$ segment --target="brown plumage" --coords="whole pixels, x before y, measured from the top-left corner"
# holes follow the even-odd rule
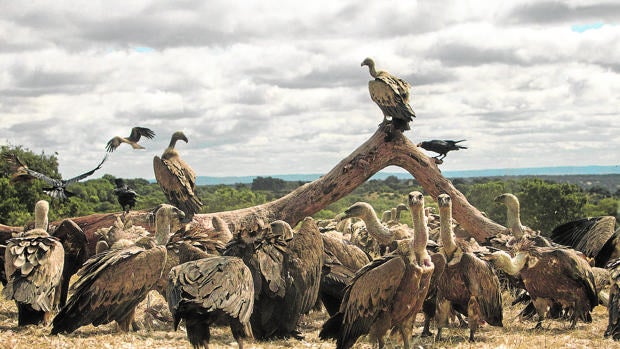
[[[461,247],[457,246],[452,228],[452,205],[450,196],[441,193],[438,197],[438,203],[440,214],[440,220],[441,238],[443,246],[441,252],[445,256],[447,264],[437,283],[437,333],[436,340],[441,340],[442,328],[447,327],[449,318],[453,308],[462,313],[467,314],[470,331],[469,341],[475,341],[474,334],[482,320],[494,326],[502,326],[502,298],[499,280],[492,269],[487,263]]]
[[[489,257],[497,267],[510,275],[518,275],[522,278],[525,288],[530,295],[539,316],[536,328],[541,328],[543,319],[547,313],[547,309],[557,302],[571,313],[571,328],[575,328],[578,318],[587,323],[591,321],[591,316],[590,312],[598,303],[594,277],[590,265],[572,249],[534,246],[534,241],[523,239],[514,244],[514,257],[503,251],[494,252]]]
[[[107,152],[112,152],[118,148],[122,143],[126,143],[132,146],[133,149],[146,149],[137,143],[143,135],[146,138],[150,139],[154,138],[155,134],[151,129],[143,127],[133,127],[130,136],[126,138],[125,137],[117,136],[114,137],[107,142],[106,149]]]
[[[608,263],[606,267],[610,272],[610,278],[611,286],[609,294],[609,299],[607,307],[608,309],[608,325],[604,333],[604,337],[608,337],[610,336],[616,341],[620,340],[620,258],[616,258]]]
[[[367,65],[369,68],[369,73],[375,79],[370,81],[368,85],[371,98],[379,107],[384,115],[384,119],[383,123],[390,123],[390,131],[386,139],[391,139],[395,130],[403,131],[410,129],[409,123],[415,118],[415,113],[409,104],[410,91],[411,85],[405,81],[383,70],[376,70],[374,61],[370,58],[366,58],[361,64],[361,66]]]
[[[240,258],[228,256],[217,256],[183,263],[173,268],[170,272],[166,296],[170,310],[174,318],[174,325],[175,331],[181,319],[185,319],[188,339],[194,348],[208,347],[210,336],[209,326],[213,324],[222,325],[226,324],[230,326],[232,333],[240,348],[244,348],[242,338],[252,338],[250,319],[254,302],[254,286],[251,272]]]
[[[420,310],[427,293],[434,267],[426,249],[428,233],[423,214],[424,198],[421,192],[410,192],[408,200],[414,223],[415,238],[397,241],[397,247],[393,252],[372,261],[358,271],[345,293],[339,312],[326,321],[319,335],[323,339],[332,338],[337,340],[337,349],[344,349],[352,347],[360,336],[367,334],[378,341],[380,349],[384,346],[384,336],[390,328],[398,329],[401,334],[405,348],[409,348],[410,331],[416,315]]]
[[[187,138],[182,131],[178,131],[173,134],[169,145],[163,153],[161,157],[155,156],[153,160],[154,171],[156,179],[169,202],[180,209],[185,212],[187,220],[191,220],[194,214],[199,212],[203,204],[197,196],[195,192],[195,186],[196,174],[188,164],[180,157],[178,152],[175,147],[177,141],[182,140],[188,142]]]
[[[57,289],[60,284],[64,262],[64,248],[58,239],[50,236],[46,229],[37,228],[21,233],[16,237],[9,240],[5,250],[5,262],[4,266],[8,281],[2,292],[5,297],[16,301],[18,309],[18,327],[31,324],[47,323],[55,306]],[[43,209],[47,221],[48,202],[39,200],[35,207],[35,216],[41,217]],[[37,226],[43,225],[38,222]]]
[[[597,267],[605,267],[610,260],[620,257],[620,245],[618,237],[620,234],[620,230],[615,232],[616,220],[615,216],[599,216],[597,217],[590,217],[568,222],[560,225],[554,228],[550,235],[551,240],[559,244],[566,245],[584,253],[588,258],[593,258]]]

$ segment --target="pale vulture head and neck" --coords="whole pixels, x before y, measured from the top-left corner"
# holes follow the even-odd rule
[[[170,152],[175,151],[174,149],[178,140],[182,140],[187,143],[188,143],[188,139],[182,131],[175,131],[171,137],[171,139],[170,143],[164,154],[165,157],[165,154]]]
[[[428,228],[426,224],[424,212],[424,195],[418,191],[413,191],[408,194],[408,204],[412,216],[414,232],[414,237],[412,240],[413,249],[419,265],[432,265],[431,262],[430,257],[426,249],[428,237]]]
[[[173,234],[176,227],[180,227],[181,220],[185,217],[185,213],[172,205],[162,204],[158,209],[155,215],[155,238],[157,245],[163,246],[167,244],[171,235]]]
[[[48,223],[49,203],[44,200],[39,200],[35,205],[35,218],[34,229],[42,229],[47,231],[48,227]]]
[[[366,58],[361,64],[361,66],[365,66],[365,65],[369,67],[369,72],[371,76],[375,78],[378,76],[378,72],[376,71],[375,64],[374,60],[370,58]]]
[[[520,204],[518,198],[514,195],[509,193],[505,193],[495,198],[495,202],[502,203],[507,207],[507,228],[510,229],[513,236],[518,239],[522,238],[524,235],[524,228],[520,220]]]

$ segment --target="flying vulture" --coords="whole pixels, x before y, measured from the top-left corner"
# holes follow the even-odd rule
[[[102,164],[107,160],[107,154],[102,160],[97,166],[97,167],[92,170],[67,180],[51,178],[43,174],[30,169],[13,153],[6,153],[5,158],[11,166],[13,173],[10,180],[14,183],[27,181],[36,178],[42,180],[53,187],[43,188],[43,192],[55,199],[65,200],[72,196],[76,195],[66,190],[66,186],[70,184],[75,183],[91,175],[96,171],[101,168]]]
[[[181,319],[185,319],[188,339],[194,348],[209,347],[210,329],[211,324],[230,326],[233,336],[241,349],[243,348],[243,338],[252,338],[252,332],[250,322],[254,301],[254,286],[251,272],[240,258],[229,256],[217,256],[183,263],[171,269],[169,276],[166,296],[169,307],[174,319],[174,329],[176,330]]]
[[[368,65],[370,74],[375,79],[370,81],[368,85],[371,98],[379,107],[385,116],[382,124],[390,124],[390,130],[386,137],[387,142],[393,138],[393,133],[397,130],[401,131],[410,130],[409,122],[415,117],[415,113],[409,104],[410,89],[411,85],[402,79],[398,78],[387,72],[382,70],[377,71],[375,68],[375,62],[370,58],[366,58],[361,64],[361,66]]]
[[[149,139],[153,139],[155,135],[154,131],[148,128],[140,127],[133,127],[130,136],[126,138],[120,136],[116,136],[111,139],[107,142],[106,149],[107,152],[112,152],[116,150],[122,143],[126,143],[132,146],[133,149],[146,149],[137,143],[140,139],[143,136]]]
[[[402,336],[404,348],[409,348],[409,340],[411,336],[412,322],[419,311],[426,296],[434,266],[426,249],[428,233],[424,218],[424,198],[421,192],[410,192],[408,200],[414,223],[415,236],[411,239],[399,240],[395,251],[375,259],[358,271],[346,290],[339,312],[332,316],[325,322],[319,335],[321,339],[336,339],[338,349],[347,349],[352,347],[360,336],[370,334],[379,341],[379,349],[384,347],[384,336],[391,329],[398,330]]]
[[[421,147],[426,150],[438,153],[438,155],[434,157],[439,160],[443,160],[447,155],[448,151],[463,149],[467,149],[467,147],[456,144],[465,141],[465,140],[454,141],[450,140],[431,140],[429,141],[424,141],[416,145],[419,147]]]
[[[155,156],[153,160],[154,171],[156,179],[163,191],[169,202],[183,211],[186,215],[186,220],[191,220],[194,214],[200,211],[203,204],[198,197],[195,191],[196,174],[188,164],[180,157],[178,152],[175,148],[177,140],[189,141],[182,131],[177,131],[172,135],[170,143],[163,153],[161,157]]]
[[[115,180],[116,188],[114,189],[114,193],[117,197],[118,201],[122,208],[124,212],[128,212],[135,206],[136,202],[136,198],[138,194],[126,184],[122,178],[116,178]]]

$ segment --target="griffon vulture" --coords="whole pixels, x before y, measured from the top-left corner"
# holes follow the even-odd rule
[[[155,133],[151,129],[143,127],[133,127],[130,136],[126,138],[120,136],[116,136],[111,139],[107,142],[106,149],[107,152],[112,152],[118,148],[122,143],[126,143],[132,146],[133,149],[146,149],[137,143],[140,139],[143,136],[149,139],[154,139]]]
[[[168,200],[173,205],[185,212],[187,220],[191,220],[194,214],[200,211],[203,204],[195,193],[196,175],[190,166],[180,157],[178,152],[175,148],[177,140],[189,141],[182,131],[177,131],[172,135],[170,143],[163,153],[161,157],[155,156],[153,160],[154,171],[156,179]]]

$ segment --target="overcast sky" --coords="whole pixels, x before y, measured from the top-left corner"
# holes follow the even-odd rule
[[[326,173],[374,133],[383,115],[369,97],[367,83],[370,78],[367,68],[359,65],[365,57],[374,57],[378,67],[407,80],[413,86],[411,104],[417,115],[406,134],[414,143],[431,139],[465,139],[469,149],[450,153],[441,168],[450,171],[471,169],[620,164],[620,2],[606,1],[316,1],[88,1],[2,1],[0,9],[0,143],[23,146],[37,153],[57,154],[64,179],[92,169],[102,158],[107,141],[115,135],[128,136],[132,126],[147,126],[157,133],[156,139],[140,142],[148,149],[139,151],[122,144],[96,175],[153,178],[152,157],[161,155],[174,131],[183,130],[190,141],[176,145],[181,155],[199,175],[214,176]]]

